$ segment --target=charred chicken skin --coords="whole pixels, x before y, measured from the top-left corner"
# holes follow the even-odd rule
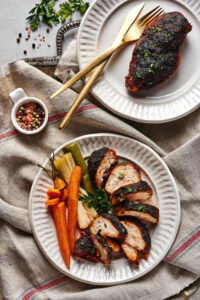
[[[109,176],[106,183],[105,188],[106,192],[107,192],[110,194],[114,193],[117,190],[121,187],[130,184],[132,184],[141,180],[141,176],[139,167],[136,165],[132,163],[124,163],[126,164],[121,164],[114,167]]]
[[[187,34],[192,30],[192,26],[182,14],[178,12],[173,12],[169,13],[166,13],[158,17],[149,24],[145,29],[133,52],[132,58],[129,69],[129,74],[124,81],[129,91],[134,92],[141,90],[147,90],[159,84],[169,78],[173,74],[175,74],[180,63],[180,47],[184,41]]]
[[[143,204],[139,202],[134,202],[128,201],[124,200],[126,201],[122,201],[121,205],[117,207],[115,211],[115,215],[120,218],[121,217],[127,216],[134,217],[138,219],[143,222],[157,224],[159,219],[159,209],[156,207],[152,205],[147,204]]]
[[[88,161],[88,169],[90,176],[91,179],[98,188],[100,189],[102,188],[112,169],[116,164],[118,160],[117,156],[115,151],[106,147],[104,147],[100,149],[93,152],[90,157]]]
[[[114,206],[118,204],[124,200],[133,201],[139,201],[141,202],[147,200],[152,196],[153,192],[151,188],[146,181],[138,181],[140,182],[136,182],[136,183],[123,186],[114,192],[111,196],[111,202]]]
[[[87,236],[84,236],[76,240],[75,247],[75,256],[81,257],[90,261],[94,262],[98,262],[99,260],[97,256],[96,255],[96,250],[93,244],[91,237]]]
[[[116,217],[108,213],[105,213],[99,216],[91,223],[90,228],[91,233],[95,235],[99,234],[104,238],[114,238],[120,241],[123,241],[125,238],[127,234],[127,231],[125,227],[120,222]]]

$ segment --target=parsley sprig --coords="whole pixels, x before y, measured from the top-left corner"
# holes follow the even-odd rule
[[[82,0],[69,0],[65,2],[60,4],[59,7],[60,8],[57,12],[55,9],[55,4],[57,0],[41,0],[41,2],[37,4],[29,11],[29,16],[25,19],[30,22],[30,24],[32,31],[35,31],[38,27],[41,21],[45,23],[50,26],[55,25],[57,25],[61,22],[59,21],[63,22],[67,19],[65,18],[69,18],[71,19],[74,12],[80,12],[81,15],[84,15],[89,6],[89,3]]]
[[[87,204],[89,208],[93,207],[98,213],[107,212],[112,210],[112,206],[110,202],[109,197],[105,190],[103,189],[97,189],[95,193],[96,194],[88,193],[88,196],[86,196],[80,197],[80,200]]]

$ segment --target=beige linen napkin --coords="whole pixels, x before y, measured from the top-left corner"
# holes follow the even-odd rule
[[[200,195],[199,182],[200,158],[199,154],[200,144],[200,119],[199,110],[185,118],[169,124],[159,125],[147,125],[124,121],[101,109],[94,104],[85,100],[66,129],[62,131],[58,131],[57,127],[64,113],[69,107],[81,86],[80,82],[72,89],[67,90],[53,101],[49,101],[47,97],[60,87],[60,83],[20,60],[19,62],[0,67],[0,208],[0,283],[1,299],[13,300],[44,299],[114,299],[161,300],[175,294],[196,280],[200,275],[200,218],[199,203]],[[47,155],[63,143],[77,136],[97,132],[110,132],[122,134],[136,139],[150,146],[161,155],[171,170],[177,182],[181,196],[182,215],[180,228],[174,244],[166,258],[163,262],[147,275],[133,282],[112,287],[97,287],[78,282],[69,278],[53,268],[41,253],[32,235],[28,217],[28,198],[32,182],[38,170],[36,163],[43,163]],[[21,86],[27,94],[40,98],[47,104],[49,111],[49,121],[45,130],[34,136],[25,136],[16,132],[12,126],[10,119],[10,113],[12,106],[8,93]],[[77,64],[75,52],[75,41],[72,41],[61,61],[66,66],[62,71],[59,65],[56,72],[63,81],[77,70]],[[93,101],[91,94],[88,98]],[[65,70],[70,69],[66,74]]]

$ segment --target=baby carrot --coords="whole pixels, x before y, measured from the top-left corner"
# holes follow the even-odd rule
[[[47,191],[47,195],[49,196],[50,200],[51,198],[60,197],[61,193],[58,189],[53,188],[49,188]]]
[[[78,209],[78,195],[82,174],[82,170],[80,166],[75,166],[71,174],[71,175],[68,187],[68,232],[70,249],[72,254],[74,253],[75,245],[75,237],[77,221]]]
[[[60,178],[56,178],[54,182],[55,188],[59,190],[62,190],[66,185],[65,181],[64,180]]]
[[[60,203],[52,207],[53,218],[55,223],[60,250],[64,261],[68,269],[70,269],[70,252],[68,236],[67,230],[66,213],[65,202],[60,202]]]
[[[45,202],[45,205],[48,206],[56,205],[60,202],[60,198],[53,198],[55,199],[50,199]]]

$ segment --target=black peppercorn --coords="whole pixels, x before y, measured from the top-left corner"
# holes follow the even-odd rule
[[[33,43],[32,46],[33,49],[35,49],[35,43]]]

